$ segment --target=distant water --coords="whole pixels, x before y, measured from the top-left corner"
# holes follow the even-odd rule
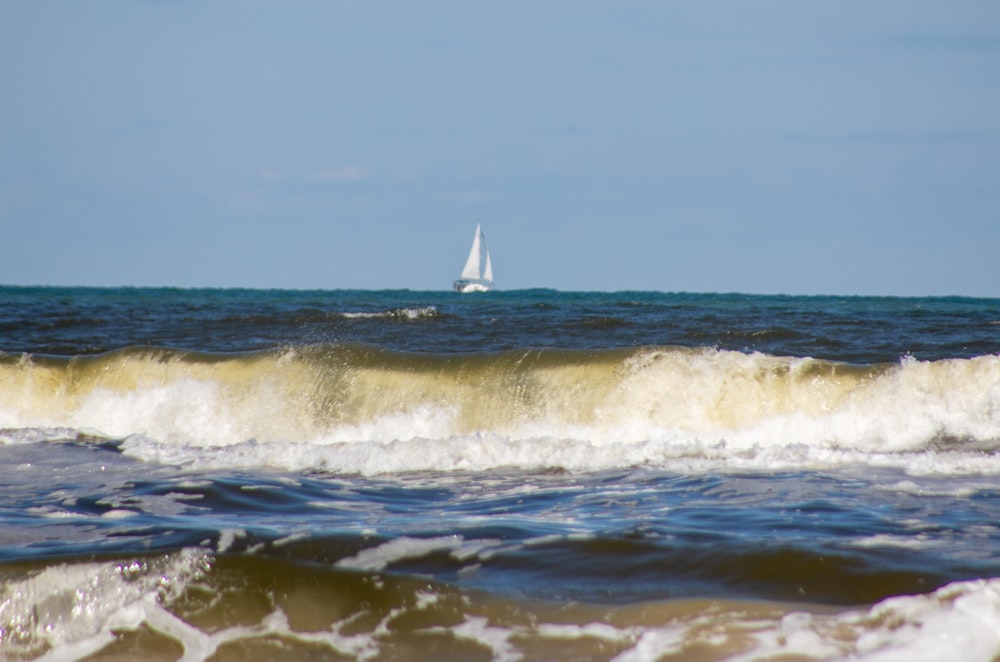
[[[576,293],[541,290],[486,293],[45,288],[0,287],[0,659],[241,659],[754,660],[762,659],[993,660],[1000,650],[1000,299],[804,297],[630,292]]]

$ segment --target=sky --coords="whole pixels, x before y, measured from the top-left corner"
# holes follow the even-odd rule
[[[485,228],[499,289],[624,290],[860,295],[954,295],[1000,297],[1000,4],[994,0],[698,1],[482,0],[353,2],[337,0],[3,0],[0,17],[0,284],[446,290],[462,269],[477,221]]]

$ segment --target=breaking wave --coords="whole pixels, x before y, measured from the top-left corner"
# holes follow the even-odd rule
[[[863,365],[722,350],[667,347],[596,351],[538,350],[472,354],[409,354],[356,345],[320,345],[286,350],[240,354],[212,354],[139,347],[72,359],[25,355],[0,355],[0,443],[36,443],[85,435],[124,441],[125,452],[145,460],[210,466],[271,466],[290,469],[312,468],[358,473],[435,469],[484,469],[501,466],[592,470],[644,464],[678,465],[695,471],[702,462],[739,468],[766,468],[863,462],[902,465],[915,472],[1000,473],[1000,356],[921,361],[907,357],[894,364]]]

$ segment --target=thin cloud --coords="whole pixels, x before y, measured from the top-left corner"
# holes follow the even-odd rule
[[[309,181],[355,181],[365,179],[370,175],[370,171],[366,168],[362,166],[353,164],[338,168],[320,170],[309,177]]]
[[[266,181],[274,182],[282,179],[281,174],[277,171],[271,168],[260,168],[257,173],[260,178]]]

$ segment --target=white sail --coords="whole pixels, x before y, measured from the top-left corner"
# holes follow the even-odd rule
[[[476,280],[480,279],[481,247],[481,240],[482,232],[481,227],[478,223],[470,252],[461,275],[461,279],[469,279]]]
[[[476,230],[471,248],[460,278],[454,285],[455,289],[460,292],[485,292],[493,289],[493,271],[491,258],[481,224],[477,224]]]
[[[487,247],[485,251],[486,260],[482,280],[492,283],[493,280],[492,265],[490,254]]]

